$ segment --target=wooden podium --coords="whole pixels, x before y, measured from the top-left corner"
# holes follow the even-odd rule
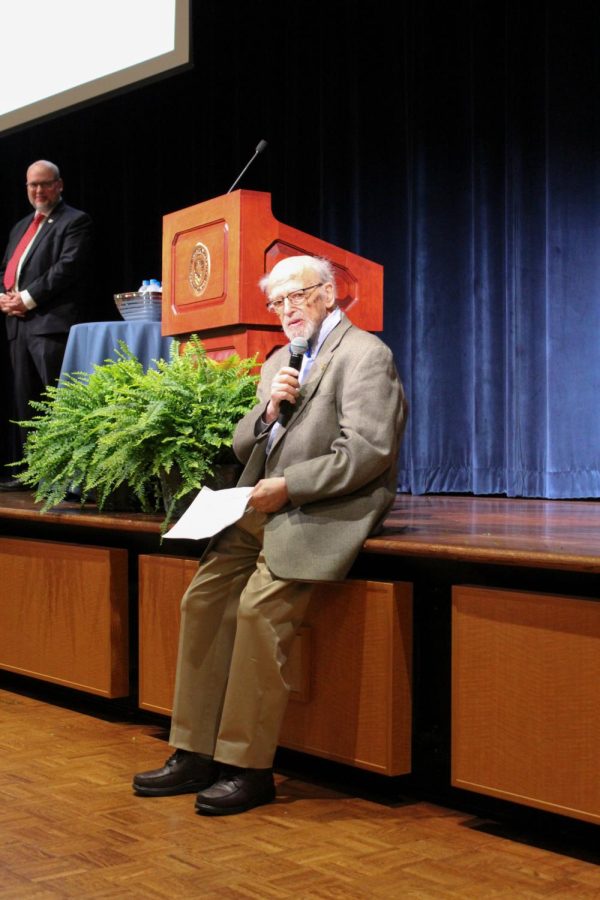
[[[257,353],[261,362],[275,349],[287,343],[275,316],[267,311],[264,296],[258,286],[259,279],[282,258],[302,254],[327,257],[335,268],[338,303],[356,325],[371,331],[380,331],[383,325],[383,266],[276,221],[271,211],[271,194],[263,192],[239,190],[166,215],[163,219],[163,303],[162,334],[181,337],[197,333],[213,358],[224,358],[234,353],[246,358]]]

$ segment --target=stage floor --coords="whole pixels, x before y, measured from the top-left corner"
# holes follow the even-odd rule
[[[365,542],[365,550],[371,553],[443,558],[457,561],[546,568],[593,573],[600,573],[600,501],[576,500],[554,500],[472,496],[432,495],[419,496],[399,495],[381,534]]]
[[[470,562],[600,573],[600,500],[554,500],[472,496],[440,495],[415,496],[403,494],[398,496],[381,534],[365,541],[365,550],[369,553],[399,556],[424,557]],[[54,522],[61,526],[72,524],[84,528],[109,529],[159,535],[162,517],[127,513],[99,513],[93,505],[80,506],[76,503],[64,503],[40,517],[39,507],[28,492],[0,493],[0,519]]]

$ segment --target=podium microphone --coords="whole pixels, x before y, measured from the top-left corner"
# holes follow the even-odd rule
[[[288,365],[298,371],[301,369],[303,357],[308,349],[308,342],[305,338],[297,337],[292,340],[290,348],[290,357]],[[277,421],[279,425],[287,425],[293,411],[295,405],[284,399],[280,404],[280,412]]]
[[[246,171],[258,155],[265,150],[268,145],[265,140],[261,140],[257,146],[254,154],[252,157],[238,176],[227,192],[230,193],[234,188],[240,180]]]

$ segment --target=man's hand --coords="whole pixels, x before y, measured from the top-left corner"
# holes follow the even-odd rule
[[[0,310],[9,316],[24,317],[28,311],[28,310],[22,300],[19,292],[14,291],[10,291],[6,293],[0,294]]]
[[[254,488],[247,503],[260,512],[269,513],[273,513],[278,511],[285,506],[289,499],[286,482],[284,477],[274,477],[260,480]]]
[[[295,404],[300,390],[299,386],[298,371],[290,367],[283,367],[274,377],[271,387],[271,395],[264,418],[267,423],[274,421],[279,415],[280,405],[283,400],[288,400],[291,404]]]

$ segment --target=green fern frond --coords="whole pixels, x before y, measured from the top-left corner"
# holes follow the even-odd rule
[[[21,480],[36,490],[36,499],[45,511],[61,502],[74,486],[79,486],[84,496],[95,490],[100,509],[116,489],[127,484],[147,512],[158,509],[161,473],[177,471],[181,477],[175,500],[202,486],[220,459],[230,451],[236,422],[256,403],[257,358],[242,359],[235,354],[223,361],[212,360],[196,335],[192,335],[184,347],[174,340],[167,360],[159,358],[147,372],[125,343],[119,341],[115,359],[95,366],[92,373],[75,372],[63,376],[58,386],[49,386],[38,401],[30,403],[36,415],[21,424],[27,431]]]

